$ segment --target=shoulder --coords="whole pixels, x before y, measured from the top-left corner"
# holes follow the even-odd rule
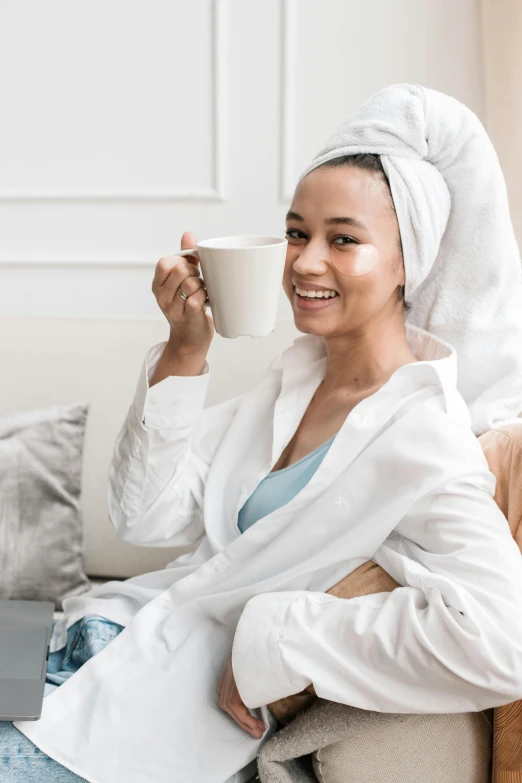
[[[403,410],[397,412],[396,419],[389,428],[387,440],[399,459],[417,475],[431,476],[430,483],[442,482],[464,475],[475,476],[478,483],[483,484],[490,492],[492,478],[489,474],[489,467],[481,444],[472,429],[469,411],[460,394],[434,385],[431,389],[427,387],[417,389],[410,404]]]

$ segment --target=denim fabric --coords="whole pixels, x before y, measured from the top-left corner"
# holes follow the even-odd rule
[[[11,723],[0,721],[0,782],[5,783],[77,783],[84,780],[44,754]],[[97,615],[87,615],[68,629],[66,647],[49,655],[46,682],[46,695],[64,682],[92,657],[99,652],[123,630],[123,626],[111,622]]]
[[[49,655],[47,670],[46,682],[60,685],[76,672],[84,663],[99,652],[123,630],[122,626],[107,620],[97,615],[88,615],[80,620],[68,629],[66,647]]]

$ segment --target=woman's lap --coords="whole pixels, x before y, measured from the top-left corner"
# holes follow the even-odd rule
[[[3,783],[71,783],[84,780],[44,754],[10,722],[0,722],[0,778]]]
[[[10,722],[0,722],[0,780],[4,783],[72,783],[84,780],[50,758],[41,751]],[[66,647],[49,655],[46,682],[46,695],[64,682],[71,676],[88,660],[99,652],[122,631],[123,627],[96,615],[90,615],[80,620],[68,629]]]
[[[62,684],[86,662],[100,651],[121,632],[122,626],[95,615],[90,615],[80,620],[68,629],[67,640],[67,646],[49,655],[46,682],[58,685]]]
[[[327,735],[337,726],[330,737],[331,743],[322,741],[307,748],[318,780],[322,783],[332,783],[367,780],[406,783],[410,771],[412,781],[425,778],[433,763],[439,768],[443,757],[447,763],[445,781],[450,780],[447,776],[448,769],[458,771],[456,779],[461,783],[481,783],[488,779],[485,770],[489,763],[491,728],[481,713],[464,713],[455,715],[395,716],[371,713],[332,703],[323,703],[323,733],[326,724]],[[0,722],[0,780],[4,783],[81,783],[82,779],[44,754],[10,722]],[[66,647],[49,655],[46,689],[53,689],[60,686],[88,660],[99,652],[124,629],[120,626],[94,614],[83,618],[68,629]],[[303,712],[291,730],[291,724],[281,733],[276,731],[279,752],[285,754],[283,738],[288,730],[295,736],[287,743],[291,759],[294,742],[304,732],[295,730],[300,722],[308,738],[311,733]],[[342,738],[339,734],[340,718],[353,726]],[[261,754],[270,756],[270,739]],[[261,777],[261,781],[272,779],[270,775]],[[433,781],[441,780],[434,771]]]

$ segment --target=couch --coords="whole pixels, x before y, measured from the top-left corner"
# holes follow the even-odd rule
[[[85,439],[82,486],[82,507],[84,523],[85,570],[93,583],[114,578],[123,579],[163,567],[185,549],[175,549],[138,547],[118,539],[108,519],[106,505],[107,473],[115,439],[129,408],[146,351],[153,345],[168,338],[168,324],[161,314],[156,318],[0,317],[0,361],[2,368],[2,385],[0,393],[0,416],[14,411],[37,409],[58,404],[88,402],[90,406]],[[207,405],[219,402],[255,385],[272,358],[299,335],[293,323],[281,321],[274,332],[262,339],[240,338],[233,340],[215,337],[208,358],[212,373]]]

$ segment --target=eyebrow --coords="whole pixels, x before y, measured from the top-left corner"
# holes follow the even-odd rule
[[[334,217],[325,219],[324,223],[327,225],[349,225],[363,230],[367,230],[367,228],[363,223],[356,219],[351,217]],[[304,222],[304,218],[296,212],[290,211],[286,214],[286,220],[292,220]]]

